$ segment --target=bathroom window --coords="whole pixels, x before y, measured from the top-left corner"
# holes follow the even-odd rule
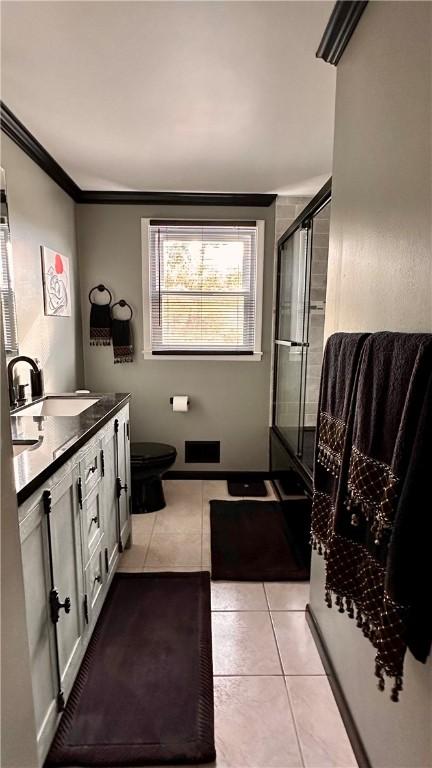
[[[16,317],[15,295],[13,285],[13,276],[12,253],[7,212],[7,205],[3,182],[3,171],[2,174],[1,203],[0,228],[1,275],[1,303],[4,343],[6,355],[14,355],[18,354],[17,322]]]
[[[261,318],[264,221],[174,221],[145,219],[143,223],[143,273],[145,357],[232,359],[252,360],[261,359]]]

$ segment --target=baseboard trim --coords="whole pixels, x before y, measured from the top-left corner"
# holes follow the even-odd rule
[[[217,471],[211,470],[184,470],[178,471],[175,470],[164,473],[164,479],[188,479],[211,480],[241,480],[245,478],[252,482],[258,480],[272,479],[273,473],[266,471],[225,471],[221,470]]]
[[[358,764],[359,768],[372,768],[371,764],[340,683],[316,618],[311,606],[307,603],[306,610],[306,619],[311,631],[318,651],[330,684],[336,702],[343,721],[354,753]]]

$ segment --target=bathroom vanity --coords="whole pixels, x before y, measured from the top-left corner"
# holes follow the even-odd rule
[[[121,551],[130,544],[130,494],[129,395],[91,395],[92,403],[75,415],[53,415],[68,409],[66,402],[55,405],[50,399],[59,402],[62,398],[46,398],[14,413],[11,418],[21,543],[35,719],[40,765],[44,761],[107,593]]]

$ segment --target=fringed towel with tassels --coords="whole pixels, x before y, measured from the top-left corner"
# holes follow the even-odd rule
[[[111,342],[111,310],[110,303],[103,305],[91,302],[90,321],[90,345],[95,346],[109,346]]]
[[[130,320],[112,319],[112,331],[114,355],[114,363],[128,363],[133,362],[134,356],[133,340]]]
[[[426,462],[426,451],[430,452],[431,439],[425,439],[423,423],[429,419],[432,403],[425,400],[432,369],[432,334],[377,333],[360,341],[352,335],[337,335],[329,340],[324,361],[321,386],[315,469],[312,534],[312,545],[326,556],[326,601],[331,607],[333,595],[335,604],[353,618],[356,611],[357,624],[376,649],[376,673],[379,689],[385,689],[385,675],[394,679],[391,700],[397,701],[402,685],[404,655],[408,645],[419,660],[425,661],[430,647],[431,621],[420,621],[416,593],[421,586],[416,578],[411,590],[404,588],[404,567],[417,556],[407,545],[401,531],[411,530],[410,543],[422,536],[430,522],[428,518],[429,494],[415,497],[415,485],[412,479],[412,455],[416,451],[416,462]],[[351,356],[352,369],[340,367],[346,345],[358,348],[360,342],[362,347],[360,363],[356,365],[355,355]],[[343,437],[335,429],[329,433],[328,419],[322,413],[338,418],[344,425]],[[415,534],[409,516],[414,503],[419,524]],[[341,402],[349,405],[347,413]]]
[[[353,334],[337,333],[330,337],[327,343],[324,355],[320,387],[318,425],[316,437],[314,473],[314,490],[312,510],[312,544],[319,553],[326,555],[333,526],[337,494],[345,444],[347,440],[347,428],[352,396],[355,388],[359,357],[368,334]]]

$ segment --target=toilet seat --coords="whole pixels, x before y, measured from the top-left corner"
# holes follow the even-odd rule
[[[175,458],[177,453],[176,448],[168,444],[148,442],[141,443],[132,443],[131,448],[131,464],[142,464],[146,465],[153,464],[157,464],[161,462]]]

